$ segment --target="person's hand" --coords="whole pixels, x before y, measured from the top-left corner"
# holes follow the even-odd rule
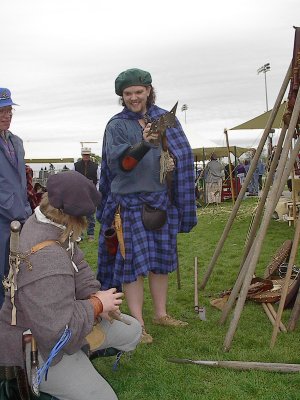
[[[143,131],[143,137],[144,141],[149,142],[157,142],[157,141],[159,137],[159,132],[152,132],[150,133],[151,124],[149,122],[145,127]]]
[[[103,291],[99,291],[94,294],[99,298],[103,305],[103,313],[107,313],[111,311],[119,311],[119,308],[122,303],[122,297],[125,295],[121,292],[117,292],[117,288],[113,288]]]

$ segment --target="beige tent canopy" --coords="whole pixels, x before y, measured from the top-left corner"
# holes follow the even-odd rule
[[[227,157],[228,157],[228,151],[227,147],[205,147],[201,148],[192,149],[194,156],[194,158],[196,162],[202,161],[209,160],[212,153],[215,153],[218,158]],[[229,149],[232,154],[237,157],[239,157],[243,154],[251,150],[250,148],[246,148],[233,146],[230,146]]]
[[[48,159],[25,159],[25,163],[31,163],[29,164],[36,163],[53,163],[51,164],[58,163],[74,163],[74,158],[50,158]]]
[[[246,122],[232,128],[230,130],[254,129],[264,129],[266,126],[272,110],[270,110]],[[281,104],[273,124],[272,128],[278,129],[282,127],[282,119],[287,107],[287,103],[286,101]]]

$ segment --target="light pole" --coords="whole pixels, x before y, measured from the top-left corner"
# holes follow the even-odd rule
[[[269,70],[270,72],[270,63],[267,63],[265,64],[257,70],[257,74],[261,73],[262,72],[264,73],[265,87],[266,105],[266,110],[268,113],[268,105],[267,86],[266,74]],[[275,131],[273,130],[275,129],[271,129],[269,134],[268,137],[268,158],[270,159],[271,157],[273,144],[272,143],[272,136]]]
[[[267,87],[267,83],[266,74],[269,70],[270,72],[270,63],[267,63],[265,64],[257,70],[257,74],[261,73],[262,72],[264,73],[265,87],[266,106],[266,111],[268,111],[268,102]]]
[[[181,108],[182,109],[180,110],[185,112],[185,125],[186,123],[186,112],[188,108],[187,104],[183,104]]]

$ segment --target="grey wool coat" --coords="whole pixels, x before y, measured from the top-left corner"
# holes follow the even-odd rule
[[[94,321],[94,315],[93,306],[87,298],[101,288],[90,267],[84,259],[83,254],[75,243],[73,261],[77,267],[78,273],[74,268],[69,254],[64,247],[56,243],[31,254],[26,260],[21,261],[20,268],[17,278],[18,288],[15,294],[15,302],[17,310],[17,326],[11,326],[11,313],[12,307],[9,293],[6,293],[4,304],[0,312],[0,366],[11,366],[15,365],[24,366],[22,346],[22,336],[24,331],[30,329],[36,340],[39,351],[44,361],[48,358],[50,352],[61,336],[67,324],[71,332],[71,339],[54,359],[51,365],[55,365],[62,357],[64,353],[71,354],[75,353],[86,343],[85,338],[92,329]],[[27,253],[35,244],[48,240],[57,240],[62,232],[61,228],[37,220],[34,214],[26,222],[21,232],[20,241],[20,249],[23,254]]]

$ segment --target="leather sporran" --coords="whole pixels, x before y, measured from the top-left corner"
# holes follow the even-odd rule
[[[162,228],[166,222],[167,218],[167,214],[166,210],[162,210],[151,206],[147,204],[143,204],[142,209],[142,221],[145,228],[145,229],[150,230],[157,230]]]

